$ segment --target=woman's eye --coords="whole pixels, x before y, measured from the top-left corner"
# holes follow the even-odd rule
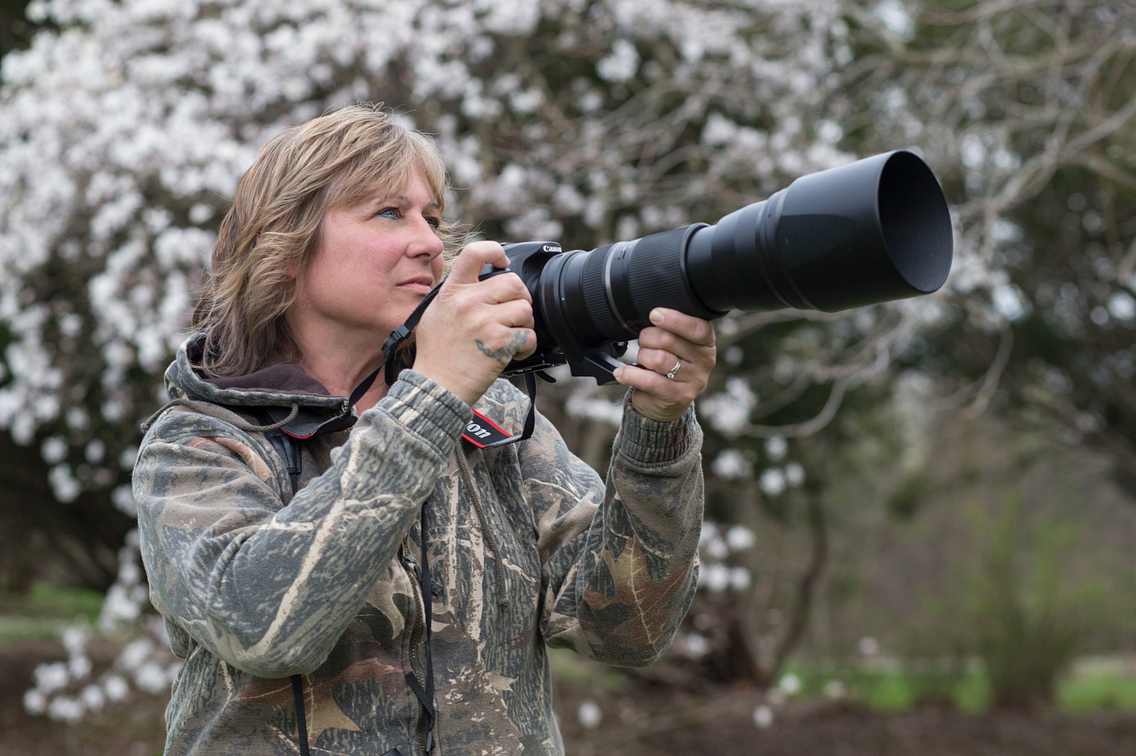
[[[396,219],[401,217],[401,214],[398,208],[392,207],[381,209],[375,216],[381,217],[394,218]]]
[[[427,217],[426,220],[429,225],[436,230],[440,228],[441,224],[440,218],[434,217]]]

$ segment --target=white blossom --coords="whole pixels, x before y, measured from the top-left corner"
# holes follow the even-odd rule
[[[166,671],[163,667],[152,661],[146,661],[134,671],[134,679],[139,688],[150,693],[158,693],[168,688],[169,682]]]
[[[68,696],[59,696],[51,700],[47,707],[47,715],[52,719],[69,723],[78,722],[83,716],[87,708],[81,699]]]
[[[742,592],[749,588],[751,581],[751,575],[748,568],[737,566],[730,569],[729,576],[729,587],[736,592]]]
[[[153,643],[147,638],[140,638],[127,645],[118,657],[116,666],[127,671],[136,672],[148,662],[153,648]]]
[[[46,695],[61,689],[66,686],[70,679],[67,664],[62,661],[38,665],[33,674],[36,688],[42,694]]]
[[[901,0],[884,0],[875,6],[872,12],[893,35],[904,40],[910,40],[914,32],[914,22],[908,10]]]
[[[80,694],[80,698],[86,710],[98,712],[104,708],[107,697],[102,688],[96,685],[89,685],[84,687]]]
[[[731,568],[721,562],[703,563],[700,568],[698,579],[699,588],[705,588],[712,593],[720,593],[731,587],[733,583],[733,574]]]
[[[85,678],[92,672],[92,664],[89,658],[84,654],[74,655],[68,660],[68,672],[71,679],[80,680]]]
[[[788,482],[783,471],[776,468],[769,468],[762,472],[759,480],[759,484],[761,489],[767,496],[772,497],[778,496],[785,491]]]
[[[1136,298],[1127,292],[1123,291],[1117,291],[1110,295],[1107,306],[1109,312],[1114,318],[1124,321],[1132,321],[1136,316]]]
[[[772,707],[766,704],[761,704],[755,708],[753,715],[754,725],[760,729],[767,729],[772,726],[774,719],[774,713]]]
[[[1011,321],[1019,320],[1029,313],[1027,301],[1020,289],[1012,284],[1004,284],[994,289],[992,295],[995,307],[1002,316]]]
[[[623,82],[629,80],[636,74],[639,64],[639,55],[633,43],[625,38],[615,41],[610,55],[599,62],[596,67],[597,72],[601,79],[614,82]]]
[[[128,684],[121,676],[115,675],[111,675],[104,680],[102,686],[108,700],[115,702],[124,700],[128,694],[129,690]]]
[[[577,710],[577,718],[582,727],[586,729],[594,729],[601,724],[603,717],[602,711],[597,703],[591,699],[586,699],[582,701]]]
[[[599,420],[618,428],[622,421],[623,410],[621,402],[614,402],[597,397],[579,394],[575,394],[567,401],[566,410],[570,415]]]
[[[731,551],[736,552],[741,552],[746,551],[752,548],[756,542],[756,537],[752,530],[742,525],[732,525],[726,533],[725,539]]]
[[[698,406],[701,414],[708,418],[714,428],[728,437],[739,435],[750,422],[750,413],[757,403],[757,396],[746,382],[739,378],[731,378],[727,380],[724,392],[699,399]]]
[[[722,537],[716,524],[709,522],[704,522],[700,534],[699,547],[704,556],[712,562],[720,562],[728,557],[730,550],[728,544]]]
[[[23,698],[23,704],[25,709],[29,714],[38,715],[45,713],[48,699],[44,693],[36,688],[32,688],[25,691]]]
[[[711,651],[711,643],[706,637],[698,633],[688,633],[679,637],[679,646],[683,654],[689,658],[697,660],[703,657]]]
[[[803,466],[798,462],[794,461],[787,464],[784,470],[785,480],[789,487],[799,487],[804,483],[805,477],[805,472]]]
[[[788,444],[784,437],[780,436],[774,436],[767,439],[765,445],[766,455],[773,461],[779,461],[785,457],[788,449]]]
[[[826,682],[823,688],[824,695],[828,698],[834,700],[843,700],[847,695],[846,687],[842,681],[834,679]]]
[[[880,653],[880,645],[874,637],[866,636],[860,639],[858,643],[858,650],[861,655],[868,656],[874,656]]]
[[[800,692],[802,686],[802,682],[799,676],[794,673],[787,673],[780,678],[777,685],[778,689],[788,696],[794,695]]]
[[[112,500],[118,510],[132,517],[137,515],[137,504],[133,496],[132,490],[130,486],[123,485],[116,488],[112,493]]]
[[[61,462],[66,456],[68,450],[65,440],[57,436],[53,436],[44,440],[41,446],[41,455],[46,462],[53,464]]]
[[[734,449],[725,449],[715,458],[711,466],[713,473],[718,477],[729,480],[742,479],[752,477],[752,464],[741,450]]]
[[[84,457],[90,463],[96,465],[102,461],[106,450],[105,444],[99,439],[94,439],[89,442],[84,450]]]

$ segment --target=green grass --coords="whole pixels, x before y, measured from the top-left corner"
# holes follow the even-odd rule
[[[1058,690],[1058,706],[1069,711],[1081,711],[1111,709],[1136,710],[1136,674],[1130,665],[1126,668],[1115,660],[1105,659],[1084,659],[1074,666],[1073,672],[1063,681]]]
[[[989,687],[979,670],[973,669],[952,673],[937,671],[914,672],[902,669],[897,663],[873,668],[849,666],[791,665],[785,672],[798,675],[802,684],[798,697],[819,698],[825,696],[825,685],[835,680],[841,683],[848,698],[880,711],[903,711],[930,700],[949,702],[965,711],[982,711],[989,699]],[[104,595],[95,591],[38,583],[23,597],[0,591],[0,642],[55,638],[62,627],[81,617],[92,623],[98,618]],[[1116,659],[1089,659],[1080,660],[1058,686],[1056,705],[1061,709],[1072,712],[1108,709],[1136,710],[1136,672]],[[629,680],[613,668],[584,659],[567,650],[551,649],[550,661],[554,677],[568,683],[596,683],[609,690],[620,690],[629,686]]]
[[[983,676],[976,672],[951,673],[921,672],[873,672],[861,671],[854,674],[848,685],[850,697],[878,710],[889,711],[908,710],[920,704],[932,702],[949,703],[965,711],[979,711],[984,708],[989,697],[989,688]]]
[[[0,642],[18,640],[54,638],[62,626],[81,618],[93,622],[98,616],[103,600],[103,595],[95,591],[38,583],[24,596],[0,591]]]
[[[604,689],[613,691],[626,689],[630,684],[630,680],[616,668],[589,660],[567,649],[549,649],[550,670],[555,680],[576,685],[597,685]]]
[[[990,688],[980,670],[970,669],[954,673],[940,672],[913,672],[901,669],[823,668],[795,666],[785,671],[798,675],[801,681],[799,696],[817,698],[825,696],[825,685],[837,679],[842,685],[847,698],[879,711],[905,711],[923,703],[935,701],[955,706],[964,711],[979,712],[986,708],[990,699]],[[1136,710],[1136,675],[1117,661],[1085,660],[1059,683],[1055,703],[1058,709],[1072,712],[1108,709]]]

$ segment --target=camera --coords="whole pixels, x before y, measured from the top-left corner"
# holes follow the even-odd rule
[[[482,270],[482,277],[517,272],[532,296],[538,346],[535,355],[507,366],[503,375],[519,375],[567,363],[573,375],[594,377],[600,384],[611,383],[629,341],[649,324],[648,315],[655,306],[669,307],[710,321],[733,310],[764,311],[791,308],[832,312],[930,293],[940,288],[949,274],[953,253],[953,230],[945,197],[931,169],[913,152],[897,150],[798,178],[783,190],[722,217],[715,225],[700,223],[587,250],[564,251],[557,241],[532,241],[503,245],[510,262],[506,270]]]

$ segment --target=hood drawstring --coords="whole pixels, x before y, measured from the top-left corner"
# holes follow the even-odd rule
[[[162,414],[173,407],[194,405],[194,410],[198,412],[224,421],[242,431],[264,433],[282,428],[298,416],[300,408],[299,403],[291,403],[289,415],[281,421],[264,425],[257,425],[244,420],[232,412],[226,411],[208,402],[193,400],[186,397],[179,397],[165,404],[140,425],[142,432],[146,433]]]
[[[463,483],[470,493],[479,522],[483,538],[495,561],[495,570],[498,589],[498,609],[502,612],[507,612],[511,603],[506,594],[506,580],[501,552],[498,542],[488,523],[486,515],[468,466],[464,451],[459,445],[456,456]]]

